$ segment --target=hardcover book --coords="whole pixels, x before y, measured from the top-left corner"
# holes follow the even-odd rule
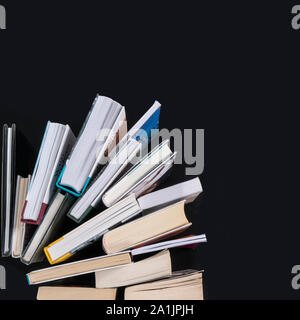
[[[75,141],[75,137],[69,126],[51,122],[49,121],[46,128],[32,177],[23,210],[22,217],[22,222],[39,225],[46,211],[48,205],[56,190],[55,185],[58,175],[63,166],[66,159]]]
[[[3,257],[9,256],[11,253],[11,248],[12,234],[14,215],[15,186],[15,175],[16,153],[16,126],[17,125],[13,124],[9,127],[6,123],[3,127],[2,144],[2,159],[1,182],[1,253]]]
[[[108,155],[115,145],[127,132],[127,125],[125,109],[117,102],[108,97],[97,95],[92,107],[84,123],[75,145],[57,181],[57,187],[77,197],[82,195],[91,180],[97,173],[101,167],[104,158]]]

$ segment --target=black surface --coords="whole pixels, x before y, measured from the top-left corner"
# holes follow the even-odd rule
[[[96,93],[110,96],[125,105],[130,127],[157,98],[163,105],[160,126],[167,128],[205,128],[205,172],[200,176],[205,192],[187,210],[193,222],[193,231],[206,232],[209,243],[198,248],[187,260],[183,251],[175,251],[179,262],[186,260],[190,267],[202,266],[206,269],[205,296],[209,299],[279,299],[298,298],[300,294],[291,287],[291,267],[299,262],[298,245],[299,206],[295,207],[298,191],[296,174],[298,141],[299,42],[300,32],[291,29],[291,7],[298,2],[283,1],[281,5],[269,1],[258,4],[221,1],[182,3],[166,2],[164,7],[161,3],[123,2],[81,2],[65,1],[40,2],[36,1],[16,2],[0,1],[8,7],[7,30],[0,33],[0,59],[1,64],[0,85],[0,123],[14,121],[30,142],[36,154],[47,119],[69,124],[75,132],[79,131]],[[0,259],[8,271],[8,289],[0,294],[1,298],[35,299],[36,288],[27,286],[24,274],[27,268],[12,259]],[[183,167],[177,166],[165,185],[185,180]]]

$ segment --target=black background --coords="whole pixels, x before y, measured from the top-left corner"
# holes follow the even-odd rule
[[[187,209],[194,224],[193,231],[204,232],[208,235],[208,243],[189,253],[176,252],[176,267],[187,261],[190,267],[204,266],[206,272],[205,295],[207,299],[298,299],[300,293],[291,287],[291,267],[299,262],[298,205],[297,167],[299,84],[299,32],[291,28],[291,8],[298,1],[282,1],[281,5],[268,2],[253,4],[235,1],[173,2],[109,1],[42,1],[0,1],[7,8],[7,30],[0,32],[0,123],[15,121],[37,153],[47,119],[70,124],[74,132],[78,132],[97,92],[113,98],[125,105],[130,127],[157,98],[163,105],[160,126],[167,128],[205,128],[205,169],[201,177],[205,193]],[[0,259],[1,263],[8,268],[8,291],[0,293],[1,299],[35,299],[36,288],[27,286],[24,275],[27,268],[12,259]],[[185,180],[183,167],[177,166],[166,185]]]

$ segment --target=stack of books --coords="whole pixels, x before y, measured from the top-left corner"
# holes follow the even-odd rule
[[[185,212],[185,206],[196,199],[203,190],[198,177],[186,181],[166,188],[155,189],[170,172],[176,157],[176,152],[172,151],[168,140],[163,141],[148,151],[158,131],[161,106],[156,100],[152,106],[132,128],[128,131],[125,107],[110,98],[98,95],[95,100],[77,138],[68,125],[48,122],[43,136],[33,173],[24,178],[16,174],[15,164],[17,155],[15,124],[3,126],[2,152],[1,199],[1,253],[3,257],[11,256],[19,259],[25,264],[29,265],[46,259],[50,265],[45,268],[32,271],[26,275],[29,285],[43,284],[38,289],[37,299],[42,300],[112,300],[116,298],[118,288],[124,287],[124,300],[203,300],[203,270],[173,270],[170,249],[178,247],[192,247],[207,241],[205,234],[175,237],[192,226]],[[94,274],[94,287],[70,286],[55,286],[56,281],[81,275],[90,273]],[[103,250],[107,254],[87,259],[76,259],[77,253],[97,241],[101,241]],[[64,230],[65,219],[72,219],[78,226],[65,234]],[[136,259],[141,255],[148,255],[143,259]],[[71,257],[73,262],[64,262]]]

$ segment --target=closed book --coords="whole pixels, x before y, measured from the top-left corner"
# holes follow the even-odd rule
[[[167,166],[168,170],[173,164],[175,159],[176,153],[174,155],[169,146],[169,140],[165,140],[150,152],[127,172],[123,177],[113,185],[110,189],[106,191],[102,198],[103,203],[108,207],[109,207],[130,194],[136,194],[136,197],[152,189],[153,184],[157,181],[156,176],[161,176],[161,172],[165,173],[168,171],[163,169]]]
[[[48,207],[46,214],[38,227],[34,233],[30,241],[27,245],[22,254],[21,261],[26,264],[30,264],[35,262],[39,262],[45,259],[46,257],[43,251],[45,246],[53,241],[61,231],[64,222],[66,218],[66,214],[74,202],[75,201],[75,197],[62,191],[57,191],[50,204]]]
[[[44,250],[50,264],[56,264],[69,258],[101,237],[106,232],[117,224],[129,217],[133,217],[142,211],[134,196],[130,196],[125,199],[117,203],[113,206],[102,212],[56,240],[45,247]]]
[[[172,275],[164,279],[136,285],[127,287],[124,293],[124,300],[203,300],[203,272],[194,270],[186,270],[182,271],[173,272]]]
[[[172,267],[170,253],[167,249],[154,255],[150,257],[134,263],[121,267],[117,269],[101,270],[95,273],[96,281],[96,288],[122,287],[135,284],[149,281],[166,277],[172,275]]]
[[[99,289],[95,288],[68,286],[42,286],[44,287],[39,287],[37,295],[37,300],[116,300],[117,289],[115,288]]]
[[[5,124],[3,127],[2,144],[2,157],[1,180],[1,255],[4,257],[11,255],[11,249],[12,235],[14,216],[15,187],[15,182],[16,178],[15,175],[16,153],[16,124],[9,125]]]
[[[65,161],[75,142],[75,137],[68,125],[64,125],[48,121],[37,159],[24,206],[22,214],[22,221],[25,223],[39,225],[42,220],[48,206],[48,205],[54,194],[56,189],[55,184],[58,177],[59,173],[64,165]]]
[[[12,258],[19,258],[22,252],[24,244],[26,229],[26,224],[21,221],[21,217],[22,211],[25,201],[28,188],[30,181],[30,176],[24,178],[18,175],[17,178],[15,198],[14,213],[14,222],[12,234]]]
[[[190,227],[192,223],[190,223],[185,214],[184,207],[184,200],[144,216],[114,229],[108,232],[103,236],[102,243],[104,251],[109,254],[110,253],[122,251],[150,244],[169,237],[174,236]]]
[[[117,254],[101,256],[93,258],[63,264],[33,271],[27,274],[27,279],[29,284],[32,285],[66,278],[73,277],[84,274],[91,273],[101,270],[114,268],[122,266],[131,263],[131,256],[130,252],[117,253]]]
[[[56,183],[57,187],[79,198],[84,192],[91,180],[95,177],[107,155],[113,148],[117,141],[123,137],[127,132],[127,125],[125,109],[122,105],[110,98],[103,96],[97,95],[79,134],[75,145]]]
[[[146,245],[132,250],[131,252],[133,256],[137,255],[150,253],[152,252],[159,251],[172,248],[192,248],[194,249],[199,243],[203,243],[207,242],[206,235],[204,234],[202,235],[191,235],[172,240],[159,242],[154,244]]]

